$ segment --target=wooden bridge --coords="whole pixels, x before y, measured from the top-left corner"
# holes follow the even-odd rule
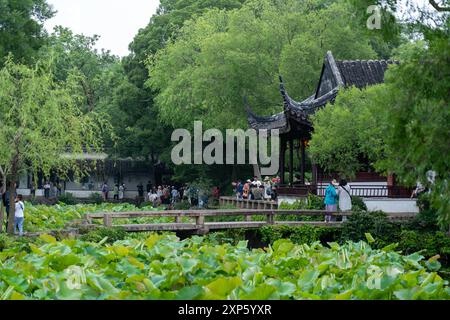
[[[205,234],[212,230],[219,230],[241,228],[258,228],[269,225],[279,225],[296,226],[307,225],[325,227],[338,227],[342,225],[341,221],[328,222],[320,221],[291,221],[277,220],[276,217],[289,215],[300,216],[313,216],[322,218],[327,212],[323,210],[288,210],[266,209],[235,209],[231,210],[174,210],[142,212],[134,212],[100,213],[86,214],[84,218],[84,224],[90,227],[121,227],[130,232],[157,231],[190,231],[200,234]],[[158,223],[113,224],[113,219],[154,218],[159,218],[166,217],[173,218],[175,222],[163,223]],[[396,213],[388,215],[389,219],[394,220],[402,220],[414,218],[415,213]],[[243,217],[243,221],[218,222],[212,221],[206,221],[207,218],[230,217],[239,217]],[[335,217],[350,216],[352,212],[332,212],[331,215]],[[93,224],[94,219],[99,219],[103,220],[103,224]],[[264,217],[257,220],[253,217]],[[184,220],[192,220],[190,223]]]

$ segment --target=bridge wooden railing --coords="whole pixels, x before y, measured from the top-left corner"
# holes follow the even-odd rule
[[[287,225],[292,226],[307,225],[329,227],[342,225],[342,222],[335,221],[331,222],[315,221],[285,221],[276,219],[277,216],[293,215],[304,216],[324,216],[327,212],[323,210],[286,210],[264,209],[236,209],[232,210],[174,210],[142,212],[93,213],[85,215],[85,224],[91,226],[100,226],[92,223],[94,219],[99,219],[103,220],[103,226],[108,227],[121,227],[130,232],[147,231],[173,231],[190,230],[201,234],[205,234],[210,230],[214,230],[238,228],[257,228],[268,225]],[[113,219],[121,219],[144,218],[172,217],[175,221],[171,223],[153,223],[131,224],[113,225]],[[205,221],[205,217],[230,217],[232,216],[243,216],[245,221],[215,222],[209,222]],[[398,213],[388,215],[390,219],[399,220],[414,218],[415,213]],[[336,217],[341,216],[350,216],[352,212],[332,212],[331,215]],[[265,216],[265,219],[256,221],[251,218],[254,216]],[[192,222],[183,222],[182,218],[192,219]]]
[[[279,208],[277,202],[273,201],[261,200],[251,200],[245,199],[239,200],[235,197],[227,196],[221,196],[219,199],[219,204],[222,205],[232,205],[242,209],[275,209]]]

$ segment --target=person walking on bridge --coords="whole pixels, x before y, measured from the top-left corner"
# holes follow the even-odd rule
[[[329,184],[326,189],[325,191],[325,195],[324,204],[325,204],[327,213],[325,217],[325,222],[335,221],[335,217],[331,216],[331,212],[336,212],[337,210],[337,193],[335,188],[338,184],[334,178]]]
[[[350,187],[345,179],[341,179],[339,185],[337,193],[339,198],[339,210],[343,212],[348,212],[352,209],[351,192],[350,194],[351,190]],[[347,220],[347,216],[342,216],[342,220],[343,222]]]

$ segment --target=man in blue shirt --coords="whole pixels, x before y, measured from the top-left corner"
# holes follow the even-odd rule
[[[241,181],[239,180],[237,184],[236,190],[237,194],[238,200],[242,200],[243,196],[243,187],[244,187]]]

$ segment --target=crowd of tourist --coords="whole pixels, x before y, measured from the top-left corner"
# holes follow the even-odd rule
[[[213,187],[212,190],[204,190],[193,185],[186,184],[184,185],[178,186],[163,184],[158,186],[154,186],[150,180],[147,185],[144,192],[144,186],[141,182],[137,186],[138,197],[153,204],[151,205],[155,207],[162,205],[166,205],[171,209],[175,204],[184,200],[192,207],[197,206],[202,208],[207,206],[211,195],[213,199],[219,199],[220,192],[218,187]],[[127,189],[124,183],[115,184],[112,191],[114,200],[123,200]],[[104,182],[101,187],[102,197],[105,202],[110,198],[110,188],[107,182]]]
[[[251,179],[249,179],[244,182],[240,180],[236,181],[232,183],[233,189],[237,199],[240,200],[246,199],[251,200],[260,200],[275,201],[278,195],[277,193],[277,189],[280,183],[280,177],[275,177],[271,179],[270,177],[266,176],[262,182],[256,176]]]
[[[161,185],[157,187],[148,186],[147,191],[146,200],[152,203],[153,208],[163,204],[164,205],[172,206],[181,200],[183,196],[183,188],[178,189],[174,186],[166,185]],[[139,189],[138,192],[139,194]]]

